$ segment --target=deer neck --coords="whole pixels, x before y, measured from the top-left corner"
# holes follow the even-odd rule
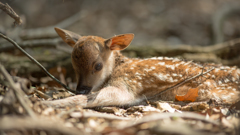
[[[123,64],[129,60],[130,59],[124,56],[118,51],[114,51],[113,54],[115,59],[114,66],[115,69]]]

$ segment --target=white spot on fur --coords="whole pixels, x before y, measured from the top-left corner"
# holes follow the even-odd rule
[[[211,84],[208,80],[207,82],[203,82],[210,87],[211,85]]]
[[[240,70],[238,68],[237,70],[237,74],[240,74]]]
[[[170,82],[174,82],[172,77],[169,77],[168,80]]]
[[[176,58],[171,62],[179,62],[180,60]]]
[[[165,64],[166,68],[171,68],[173,71],[175,68],[175,66],[173,65],[166,65]]]
[[[177,63],[179,64],[175,64],[175,67],[177,67],[181,64]]]
[[[142,85],[139,81],[138,86],[141,87],[142,87]]]
[[[231,82],[230,81],[230,80],[226,78],[224,81],[225,81],[225,83]]]
[[[156,69],[156,68],[152,66],[151,69]]]
[[[221,85],[223,83],[220,81],[218,81],[218,84]]]
[[[228,89],[232,89],[232,87],[230,86],[228,87],[226,88]]]
[[[157,57],[153,57],[149,59],[157,60]]]
[[[135,75],[137,76],[142,75],[140,73],[136,72]]]
[[[238,81],[239,79],[239,73],[237,73],[236,75],[235,73],[235,77]]]
[[[126,63],[132,63],[134,61],[130,60]]]
[[[165,62],[158,62],[158,64],[164,66],[165,64]]]
[[[175,76],[179,76],[175,73],[173,73],[172,76],[177,77]]]
[[[190,62],[186,62],[182,65],[187,65],[191,63],[193,61],[188,61]]]
[[[163,57],[153,57],[149,59],[156,60],[163,60]]]
[[[181,64],[182,65],[186,63],[186,62],[183,61],[178,64]]]
[[[234,91],[236,91],[236,88],[231,89]]]
[[[165,75],[161,73],[158,74],[154,73],[154,77],[155,75],[159,80],[166,81],[168,79],[169,75],[170,74],[165,74]]]
[[[144,68],[146,69],[143,70],[147,72],[148,72],[153,70],[151,69]]]
[[[212,75],[212,78],[215,78],[215,75]]]
[[[143,79],[139,76],[135,76],[140,80],[141,80]]]
[[[173,60],[173,58],[169,57],[164,57],[165,60]]]

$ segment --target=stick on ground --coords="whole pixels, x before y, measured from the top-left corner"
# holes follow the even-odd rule
[[[10,86],[13,90],[17,99],[22,106],[26,111],[32,118],[36,118],[36,115],[35,114],[29,106],[30,101],[29,101],[26,99],[24,99],[24,95],[25,95],[21,89],[19,84],[18,86],[13,80],[9,74],[3,66],[3,65],[0,64],[0,71],[8,82],[9,82]]]
[[[7,3],[5,4],[4,4],[0,2],[0,9],[1,9],[5,12],[11,17],[15,20],[14,23],[14,25],[18,24],[18,25],[22,24],[22,20],[21,19],[14,11]]]
[[[66,89],[71,92],[74,92],[70,94],[74,95],[73,93],[76,91],[72,90],[67,86],[61,82],[48,72],[40,63],[25,51],[21,48],[18,44],[8,37],[0,33],[0,37],[4,38],[5,39],[11,43],[23,53],[32,61],[38,65],[47,76],[48,76],[61,85]]]
[[[166,92],[167,91],[171,90],[182,85],[187,82],[201,76],[203,76],[203,75],[208,73],[215,69],[214,67],[210,69],[203,73],[203,72],[200,73],[190,78],[186,79],[179,83],[164,90],[152,97],[153,98],[154,98]]]

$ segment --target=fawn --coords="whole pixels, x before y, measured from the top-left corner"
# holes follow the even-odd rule
[[[65,42],[73,48],[71,57],[73,67],[75,71],[77,79],[77,84],[76,93],[83,95],[78,95],[64,99],[52,101],[43,101],[42,103],[58,107],[73,105],[80,105],[84,107],[134,105],[146,99],[174,100],[176,95],[185,95],[189,89],[198,88],[198,96],[196,101],[205,101],[211,99],[221,102],[231,103],[238,100],[240,87],[239,83],[240,69],[233,67],[224,66],[213,64],[205,64],[204,66],[190,61],[184,61],[177,58],[157,57],[146,59],[128,58],[122,55],[120,51],[128,47],[135,35],[129,34],[118,35],[108,39],[106,39],[96,36],[81,36],[75,33],[58,28],[54,29],[63,40]],[[186,82],[183,81],[194,76],[195,77]],[[173,87],[162,94],[161,92],[171,87]],[[202,73],[206,72],[200,76],[195,76]]]

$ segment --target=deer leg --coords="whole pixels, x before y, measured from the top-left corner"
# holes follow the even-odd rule
[[[119,105],[129,105],[133,104],[137,101],[133,93],[129,92],[127,89],[115,87],[114,86],[110,86],[102,89],[97,93],[93,95],[89,95],[88,98],[88,102],[86,107],[104,106]]]
[[[46,105],[58,108],[58,107],[75,106],[80,105],[78,106],[87,107],[103,106],[120,105],[128,105],[132,104],[136,102],[134,95],[131,93],[126,89],[110,86],[100,90],[100,91],[94,94],[86,95],[88,96],[82,95],[78,95],[70,97],[63,99],[51,101],[41,101],[41,103]]]
[[[51,101],[41,101],[41,105],[42,104],[56,108],[70,106],[83,106],[83,107],[87,105],[87,96],[85,95],[78,95],[74,96],[63,99]]]

